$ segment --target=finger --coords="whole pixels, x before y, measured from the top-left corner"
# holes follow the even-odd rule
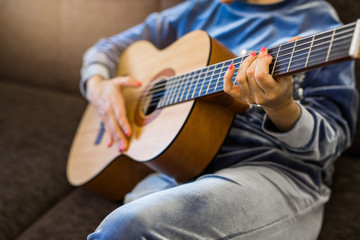
[[[111,109],[106,116],[106,120],[105,121],[114,139],[119,145],[118,147],[119,151],[124,151],[127,147],[128,141],[120,127],[116,118],[115,115],[114,111]]]
[[[289,40],[287,41],[290,42],[301,39],[303,37],[298,36],[294,36],[296,37],[293,37]]]
[[[263,46],[260,50],[258,55],[257,59],[260,59],[266,57],[268,55],[268,51],[266,47]]]
[[[106,135],[109,136],[108,143],[107,142],[107,147],[111,147],[113,145],[114,141],[114,139],[110,131],[107,127],[105,127]]]
[[[103,122],[104,122],[106,134],[109,136],[107,147],[111,147],[114,143],[115,141],[119,141],[116,139],[118,139],[114,130],[113,131],[113,127],[111,125],[111,121],[109,120],[110,118],[106,115],[105,114],[102,118]]]
[[[273,59],[271,55],[266,55],[258,60],[257,64],[255,68],[255,80],[257,85],[261,88],[263,92],[267,92],[273,89],[277,86],[278,83],[273,79],[269,72],[269,65],[271,64],[272,60]]]
[[[123,97],[120,97],[115,100],[112,100],[111,103],[113,107],[114,111],[117,121],[118,124],[122,130],[124,134],[128,137],[130,137],[131,133],[131,129],[129,121],[128,122],[126,107],[125,101]]]
[[[232,82],[232,78],[234,74],[234,69],[235,71],[234,66],[232,62],[229,67],[224,76],[223,87],[223,88],[226,93],[230,93],[231,90],[233,86]]]
[[[256,71],[258,63],[269,53],[265,47],[262,47],[259,52],[256,59],[250,65],[246,73],[247,75],[248,81],[250,88],[250,89],[254,96],[255,95],[261,95],[264,93],[264,89],[263,89],[258,85],[257,78],[259,76],[256,76],[262,73],[257,71]]]
[[[223,87],[225,92],[230,95],[237,98],[241,96],[240,91],[240,89],[236,86],[233,85],[232,79],[235,71],[235,68],[232,62],[229,67],[224,76]]]
[[[127,87],[138,87],[142,85],[142,83],[141,82],[136,80],[132,77],[128,76],[120,76],[113,78],[113,80],[116,86]]]
[[[236,81],[241,91],[242,96],[242,100],[243,100],[249,103],[252,103],[252,94],[250,90],[247,73],[248,69],[250,66],[255,60],[257,56],[256,57],[256,52],[252,52],[242,63],[240,66],[238,73],[236,77]]]

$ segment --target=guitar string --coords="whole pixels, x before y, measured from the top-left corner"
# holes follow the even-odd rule
[[[208,88],[208,91],[204,92],[205,91],[200,91],[194,88],[192,91],[194,92],[195,90],[195,98],[207,94],[208,92],[213,93],[216,91],[217,87],[216,86],[212,86]],[[322,55],[316,55],[318,56],[313,56],[312,64],[314,64],[311,66],[315,66],[315,64],[319,64],[323,63],[324,56]],[[159,93],[154,95],[154,96],[151,100],[152,104],[149,106],[153,106],[158,105],[157,101],[161,99],[163,96],[163,94]],[[169,102],[171,103],[166,105],[172,105],[170,104],[175,103],[187,100],[193,99],[194,97],[182,99],[181,97],[180,99],[178,94],[176,98]],[[303,68],[303,63],[295,65],[291,68],[295,69],[292,71],[298,70]],[[335,58],[343,57],[342,52],[339,54],[332,54],[332,59],[337,59]],[[223,78],[222,80],[223,74],[220,79],[217,84],[218,85],[222,86],[223,84]],[[186,88],[180,91],[186,91],[192,88],[191,86],[190,88]],[[238,84],[234,81],[233,85],[237,85]],[[160,106],[162,107],[165,106],[165,105]],[[215,85],[215,82],[214,84],[211,85]],[[286,69],[286,68],[287,67],[283,68]],[[233,74],[236,75],[236,74],[237,73]],[[174,96],[171,97],[174,98]]]
[[[216,68],[222,63],[219,63],[214,65],[205,67],[202,69],[207,69],[209,70],[204,73],[202,73],[199,75],[195,74],[201,70],[201,69],[200,69],[196,71],[184,74],[170,78],[166,81],[173,81],[178,82],[172,87],[175,91],[178,90],[179,85],[183,85],[185,83],[182,81],[177,81],[180,79],[188,79],[189,76],[186,77],[186,75],[190,75],[192,79],[193,79],[200,76],[200,75],[204,74],[208,73],[206,77],[214,72],[219,70],[223,71],[225,67],[220,68]],[[163,84],[158,84],[158,87],[153,89],[143,96],[150,96],[157,92],[158,89],[162,89],[158,91],[159,92],[165,91],[163,89],[165,83]],[[286,53],[277,57],[277,66],[281,65],[280,63],[288,61],[289,58],[284,58],[288,55],[291,55],[291,53]],[[223,66],[228,67],[228,62],[235,62],[239,60],[241,58],[237,58],[223,62]],[[313,46],[312,48],[315,49],[322,45],[329,43],[331,41],[326,41],[328,42],[321,42]],[[351,36],[351,33],[350,35],[344,36],[340,38],[334,39],[333,42],[338,41],[349,36]],[[299,50],[293,51],[296,53],[307,50],[310,48],[305,48]],[[295,55],[296,56],[292,59],[299,62],[299,55]],[[324,48],[320,49],[317,49],[312,52],[312,56],[315,51],[320,51],[324,49]],[[316,41],[320,41],[328,37],[325,37],[320,39],[314,40]],[[270,54],[270,55],[274,55],[278,53],[275,51]],[[334,45],[339,45],[344,43],[340,43],[336,44],[336,42],[333,46],[334,49]],[[274,71],[275,75],[279,72]],[[309,43],[305,43],[301,45],[304,45]],[[275,61],[276,57],[273,56]],[[283,50],[279,51],[283,53]],[[248,56],[249,55],[245,56],[244,57],[244,58]],[[279,47],[275,47],[273,48],[277,48]],[[241,60],[240,65],[242,62]],[[286,48],[285,51],[287,50]],[[198,80],[199,82],[199,77]]]
[[[158,106],[157,100],[160,100],[162,96],[163,95],[159,96],[156,98],[152,98],[151,100],[151,104],[150,102],[149,107],[154,107]],[[175,101],[175,102],[161,106],[162,107],[169,105],[171,105],[177,103],[177,101]],[[184,100],[181,101],[183,101],[190,100],[196,98],[196,97],[192,98],[188,98]],[[316,62],[320,64],[324,62],[322,60],[318,60],[320,61],[318,61]],[[223,84],[223,80],[220,80],[219,86]],[[334,57],[339,57],[339,56],[341,57],[342,55],[337,55]],[[215,90],[214,88],[209,88],[209,90]],[[201,92],[197,91],[196,92],[196,93],[201,94]],[[299,66],[303,66],[301,65],[296,65]],[[236,82],[235,85],[237,85]],[[208,91],[210,92],[212,91]]]
[[[285,48],[284,50],[283,45],[288,44],[294,44],[293,42],[289,42],[282,45],[282,48],[280,52],[286,52],[285,54],[277,56],[277,66],[279,65],[278,63],[280,63],[288,61],[288,58],[284,58],[284,56],[291,55],[291,53],[285,51],[290,50],[294,47]],[[184,83],[182,81],[178,81],[177,80],[181,79],[185,76],[190,74],[191,73],[187,73],[168,79],[168,81],[176,81],[177,81],[175,86],[172,86],[176,89],[178,89],[179,84],[180,85]],[[321,42],[323,40],[329,37],[331,42],[331,35],[324,37],[317,39],[313,42],[320,42],[312,46],[312,48],[315,48],[321,45],[329,43],[329,41],[325,42]],[[218,63],[211,66],[207,66],[203,68],[206,69],[210,69],[211,67],[215,67],[212,69],[205,72],[212,74],[211,73],[213,72],[210,71],[216,70],[216,66],[217,66],[222,63]],[[335,36],[333,42],[338,41],[344,38],[351,36],[351,34],[337,38]],[[354,29],[348,29],[346,30],[335,34],[340,35],[346,33],[353,30]],[[300,52],[303,51],[310,49],[308,48],[304,48],[299,50],[294,51],[294,53]],[[296,48],[298,48],[303,45],[310,44],[309,42],[304,42],[306,43],[298,44]],[[275,47],[269,48],[269,53],[272,49],[276,48],[280,49],[280,45]],[[279,52],[277,51],[270,53],[270,55],[275,55]],[[235,60],[234,61],[234,62],[240,58],[234,58],[236,59],[228,60],[229,61]],[[303,38],[296,41],[300,41],[306,38]],[[153,93],[149,92],[150,96]],[[195,75],[191,77],[196,77],[196,75]],[[297,55],[294,57],[298,57]],[[192,74],[195,72],[191,72]],[[188,79],[188,77],[184,78]],[[324,33],[319,34],[321,35]],[[226,63],[227,61],[223,62]],[[159,86],[162,87],[164,86]]]
[[[292,48],[283,49],[283,47],[280,52],[286,52],[285,54],[277,56],[277,66],[284,62],[288,63],[287,61],[290,59],[286,58],[284,57],[292,54],[290,53],[285,51],[292,49]],[[177,80],[181,79],[185,79],[184,78],[184,76],[191,74],[189,73],[187,73],[168,79],[168,81],[177,81],[176,86],[172,86],[177,90],[179,85],[183,84],[183,82]],[[214,65],[205,67],[202,69],[211,69],[209,68],[214,67],[213,69],[206,71],[206,72],[211,74],[213,70],[217,70],[220,69],[215,67],[222,63],[219,63]],[[329,43],[329,41],[325,42],[321,42],[314,45],[313,44],[312,48],[320,47],[318,46]],[[344,38],[351,36],[351,34],[347,35],[340,38],[334,38],[333,42],[338,41]],[[295,49],[294,54],[299,52],[308,50],[310,48],[302,48],[304,49],[296,50]],[[331,38],[331,36],[327,36],[319,39],[316,39],[315,42],[317,41],[318,42],[323,40],[326,38]],[[296,48],[298,49],[300,46],[305,45],[310,43],[308,42],[302,44],[298,44]],[[269,54],[273,56],[273,57],[279,52],[277,51],[276,51]],[[193,78],[197,77],[196,73],[195,75],[190,75]],[[294,60],[299,57],[299,55],[295,55]],[[231,61],[233,60],[227,60],[229,61],[225,61],[223,65],[226,65],[226,62]],[[199,71],[195,71],[190,73],[194,74]],[[240,58],[236,58],[235,57],[234,62]],[[164,86],[159,85],[160,89]],[[337,35],[345,33],[343,32],[339,33]],[[149,95],[153,94],[149,91]],[[351,29],[347,31],[345,32],[351,31]],[[280,48],[278,47],[272,47],[275,48]],[[270,53],[271,49],[269,49]],[[188,79],[188,77],[185,78],[186,79]],[[274,61],[276,58],[275,56]],[[303,39],[298,39],[301,40]]]
[[[340,35],[354,30],[352,29],[345,29],[346,28],[350,26],[346,25],[344,27],[339,30],[346,30],[335,34],[335,39],[336,35]],[[290,50],[294,47],[285,48],[284,50],[283,46],[286,45],[292,45],[295,43],[293,42],[288,42],[290,43],[286,43],[282,44],[282,48],[280,52],[284,52],[285,51]],[[315,42],[318,42],[323,40],[327,38],[331,38],[331,35],[327,36],[326,36],[319,39],[315,39],[314,43]],[[306,42],[301,44],[297,44],[297,48],[303,45],[305,45],[311,43],[312,39],[310,42]],[[300,41],[305,40],[312,37],[313,36],[309,36],[301,39],[296,40],[296,41]],[[312,46],[314,47],[319,46],[319,45],[328,43],[330,42],[320,42],[320,44]],[[286,54],[278,56],[278,58],[280,58],[286,55],[292,54],[290,53],[286,53]],[[279,46],[276,46],[268,49],[271,51],[272,49],[279,48]],[[295,51],[297,52],[309,49],[310,48],[306,48]],[[322,35],[325,33],[316,33],[318,34],[313,34],[316,36]],[[336,30],[338,29],[333,29],[335,30],[330,30],[326,32],[331,32]],[[271,53],[275,55],[278,52],[275,52]],[[209,68],[212,66],[208,66],[204,68]],[[343,39],[341,38],[337,38],[336,40]],[[214,66],[222,63],[217,63],[219,64],[211,65]],[[344,37],[347,37],[352,35],[348,35]],[[233,59],[235,60],[239,59],[237,58]],[[352,26],[354,24],[353,22]],[[232,60],[227,60],[230,61]]]
[[[212,81],[213,78],[217,79],[219,74],[225,74],[224,70],[229,66],[218,68],[214,68],[212,71],[212,78],[208,80],[205,78],[204,82],[208,85],[214,85],[218,82]],[[293,58],[291,69],[293,71],[297,70],[303,67],[303,62],[306,58],[304,53]],[[328,48],[322,48],[312,52],[310,66],[312,66],[324,61],[318,61],[320,56],[320,60],[324,58],[322,51]],[[331,56],[331,61],[338,57],[341,57],[343,52],[342,50],[348,50],[348,46],[341,44],[341,47],[336,49],[336,51],[332,51]],[[187,91],[193,87],[192,85],[182,84],[183,85],[181,88],[175,89],[173,91],[169,91],[169,95],[174,91],[178,91],[183,93],[185,91]],[[288,63],[283,67],[280,63],[276,67],[278,68],[274,73],[275,77],[277,73],[284,71],[288,67]],[[158,91],[152,91],[154,93],[146,96],[157,96],[157,93],[161,93],[167,90],[162,89]],[[213,92],[215,91],[214,87],[209,87],[207,92]],[[241,65],[242,62],[238,63],[235,63],[235,65]],[[340,49],[340,54],[335,55]],[[194,75],[190,78],[195,78],[196,76]],[[289,61],[288,57],[285,61]],[[210,84],[208,84],[209,82],[214,82]],[[293,64],[299,62],[299,64]],[[178,97],[175,98],[178,99]],[[184,77],[187,78],[189,77]],[[178,84],[179,85],[182,83]]]
[[[158,103],[154,103],[153,100],[154,99],[151,99],[151,105],[150,103],[149,107],[155,107],[159,104]],[[131,97],[127,99],[131,100],[135,100],[139,98],[137,97]],[[185,100],[190,100],[196,98],[195,96],[194,98],[189,98]],[[341,57],[342,55],[337,55],[334,57],[339,57],[339,56]],[[324,61],[318,61],[318,63],[322,63]],[[167,106],[165,105],[161,107]],[[222,81],[221,84],[223,84]],[[170,105],[172,104],[167,104]]]
[[[202,73],[198,75],[196,74],[201,70],[197,70],[197,71],[189,73],[182,75],[179,76],[181,77],[175,77],[176,79],[174,80],[184,79],[184,76],[188,81],[190,77],[192,80],[189,81],[195,80],[193,79],[195,78],[207,73]],[[309,53],[304,51],[308,49],[302,49],[294,52],[304,52],[301,54],[299,54],[294,57],[293,56],[292,62],[300,62],[298,61],[306,60],[308,54]],[[283,63],[285,63],[287,68],[287,66],[289,61],[289,58],[284,58],[284,57],[285,55],[289,55],[291,54],[282,55],[283,58],[278,58],[275,68],[279,68]],[[323,44],[319,44],[321,45],[313,46],[314,51],[311,53],[312,61],[317,52],[325,50],[327,51],[328,50],[327,46],[326,46],[322,48],[316,48]],[[218,68],[215,68],[209,71],[206,72],[211,73],[218,71],[222,72],[224,69],[228,67],[228,65],[224,63],[222,67]],[[344,48],[348,48],[347,44],[344,47],[344,42],[339,42],[341,43],[337,43],[333,44],[333,49],[336,47],[340,45]],[[153,88],[152,90],[160,90],[157,92],[161,92],[165,90],[163,90],[163,85],[158,84],[158,86]],[[285,69],[277,69],[275,70],[273,75],[277,76],[275,74],[281,72]],[[149,91],[149,96],[152,95],[158,91]],[[334,51],[332,51],[331,57],[332,55],[333,57],[335,51],[339,51],[339,47]],[[181,85],[182,81],[181,80],[177,82],[177,85]],[[277,59],[276,58],[275,56],[273,60]],[[273,52],[272,55],[276,55]],[[305,59],[301,57],[305,56]],[[190,75],[187,78],[186,75]],[[179,86],[175,86],[176,89]],[[291,65],[292,67],[295,65]],[[323,43],[326,44],[327,42]],[[215,73],[214,76],[216,76]],[[241,61],[240,64],[242,63]],[[312,63],[311,61],[310,64]],[[234,63],[237,64],[239,63]],[[188,86],[190,85],[185,85]]]
[[[161,93],[167,90],[168,90],[169,95],[170,94],[175,91],[179,91],[179,90],[183,92],[188,90],[192,88],[192,85],[189,86],[187,83],[185,86],[184,84],[181,80],[180,83],[175,84],[175,88],[173,85],[173,90],[169,92],[169,89],[164,89],[164,86],[159,85],[158,87],[153,89],[157,90],[159,91],[150,91],[142,96],[148,97],[153,96],[151,97],[157,96],[157,93],[160,93],[161,97],[162,95]],[[312,52],[311,57],[310,65],[314,65],[313,64],[318,62],[316,58],[318,56],[322,57],[324,55],[321,55],[322,51],[326,49],[327,51],[327,47],[323,48],[317,49]],[[225,72],[222,72],[228,67],[224,62],[224,66],[219,68],[214,67],[211,71],[208,72],[213,73],[215,74],[213,74],[212,78],[217,77],[218,74],[225,74]],[[188,77],[192,78],[193,79],[197,77],[198,77],[199,79],[202,74],[196,76],[196,72],[200,71],[199,69],[198,71],[192,72],[192,77],[189,73],[183,75],[182,74],[180,79],[183,78],[187,79]],[[294,57],[292,61],[293,63],[298,62],[304,60],[303,56],[308,54],[302,54]],[[296,69],[296,67],[303,67],[303,63],[301,62],[300,64],[294,65],[294,63],[291,67],[291,70]],[[276,71],[274,71],[275,75],[280,72],[287,68],[287,66],[284,68],[276,69]],[[203,82],[206,83],[210,82],[214,79],[211,79],[207,80],[207,76]],[[331,59],[334,59],[334,53],[339,50],[337,48],[335,52],[334,50],[331,55]],[[178,87],[179,85],[183,85],[186,87],[185,88],[180,90]],[[332,46],[339,45],[344,46],[343,41],[342,43],[335,44]],[[285,62],[289,60],[289,58],[285,58],[282,62],[286,61]],[[238,63],[234,64],[240,66],[242,62]],[[282,65],[278,63],[276,67],[280,67]],[[347,44],[344,48],[348,49],[348,48]],[[209,88],[208,90],[214,90],[213,88]],[[336,57],[342,56],[340,55],[336,55]],[[191,76],[187,77],[186,76],[186,75],[190,75]],[[218,71],[218,73],[215,73],[214,72]],[[288,63],[285,64],[288,65]],[[316,52],[321,52],[319,53]]]
[[[347,34],[349,35],[343,36],[341,37],[336,39],[325,42],[323,42],[317,45],[313,45],[312,48],[315,48],[321,46],[319,45],[327,44],[333,42],[333,43],[337,41],[342,40],[345,38],[346,38],[345,41],[350,40],[346,37],[352,36],[352,34]],[[304,48],[296,51],[299,52],[304,51],[309,49],[310,47],[308,48]],[[283,60],[278,60],[278,62],[280,62]],[[341,43],[337,43],[338,46]],[[286,54],[284,55],[289,55],[290,53]],[[330,38],[331,38],[331,36],[327,37]],[[331,46],[334,47],[334,46],[335,45]],[[298,46],[295,47],[298,48]],[[296,52],[295,50],[294,54]],[[326,49],[328,49],[327,47]],[[282,56],[284,56],[283,54]],[[287,60],[286,58],[285,60]]]
[[[228,67],[227,64],[230,62],[236,62],[241,58],[236,58],[231,60],[230,60],[210,66],[205,67],[202,69],[208,69],[206,77],[210,74],[211,76],[216,71],[220,71],[220,75],[224,69]],[[199,79],[202,74],[200,69],[193,72],[174,77],[167,81],[172,81],[182,79],[186,79],[188,83],[190,77],[192,78],[192,82],[197,77],[199,82]],[[176,93],[175,98],[176,96],[175,103],[180,96],[179,95],[183,96],[184,91],[186,91],[187,83],[186,85],[183,81],[179,81],[175,84],[174,91],[182,92],[182,94]],[[159,91],[150,91],[146,94],[142,95],[146,97],[153,96],[157,93],[160,93],[170,89],[163,90],[165,82],[162,87],[159,83],[158,86],[155,90],[162,89]],[[326,36],[321,38],[313,40],[318,43],[312,46],[315,49],[321,45],[329,43],[331,41],[320,42],[323,40],[332,36]],[[282,62],[289,60],[283,57],[292,53],[285,53],[285,54],[278,56],[277,66],[280,66]],[[345,28],[341,28],[343,31],[333,34],[338,36],[353,30],[354,29],[344,29],[350,26],[347,25],[343,27]],[[352,34],[340,37],[334,37],[333,42],[346,38]],[[296,55],[293,59],[294,62],[300,61],[299,57],[302,55]],[[185,84],[185,89],[177,89],[177,87]],[[308,48],[297,50],[293,52],[299,52],[307,50]],[[306,42],[298,45],[296,48],[300,47],[299,46],[308,44],[310,43]],[[269,48],[269,52],[274,49],[281,47],[277,46],[275,47]],[[294,42],[290,42],[282,45],[294,45]],[[281,49],[280,52],[282,52],[295,47],[291,47],[286,49]],[[304,39],[312,37],[311,36],[297,40],[298,41],[304,41]],[[324,32],[319,34],[313,34],[316,36],[324,35]],[[270,54],[274,55],[278,53],[275,51]],[[217,68],[221,63],[224,67]],[[336,29],[330,30],[328,31],[331,32],[336,31]],[[322,51],[324,48],[320,49],[315,50],[317,51]],[[168,95],[172,95],[171,90]],[[208,87],[208,90],[214,90]],[[333,55],[334,55],[332,51],[332,58],[334,58]],[[209,81],[213,81],[212,77]],[[314,55],[312,51],[312,58]],[[201,74],[197,75],[199,71]],[[205,77],[205,83],[207,81]],[[161,93],[161,97],[164,95]],[[245,55],[242,59],[246,57]],[[243,62],[241,60],[240,64]],[[156,100],[154,97],[152,99]],[[188,100],[187,98],[184,100]],[[340,43],[336,44],[339,45]],[[291,67],[294,68],[294,66]],[[204,83],[201,84],[204,85]]]

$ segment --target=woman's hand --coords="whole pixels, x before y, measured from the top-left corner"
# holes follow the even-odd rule
[[[260,104],[277,128],[281,131],[288,131],[293,127],[300,115],[300,107],[293,101],[292,77],[287,77],[275,79],[269,74],[269,66],[271,63],[273,58],[268,53],[267,49],[264,46],[260,51],[258,55],[254,52],[247,57],[240,66],[236,79],[238,86],[232,84],[232,79],[235,69],[233,65],[230,66],[224,77],[224,91],[235,98],[250,104]]]
[[[110,137],[108,143],[108,147],[112,146],[115,141],[118,145],[119,151],[124,151],[128,146],[128,138],[131,134],[131,128],[127,116],[124,97],[121,90],[125,87],[138,87],[142,83],[128,76],[122,77],[116,77],[108,81],[97,75],[89,79],[87,83],[87,98],[96,108],[105,125],[106,130]]]

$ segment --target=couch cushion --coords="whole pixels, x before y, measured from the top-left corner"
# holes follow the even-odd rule
[[[359,239],[360,233],[360,224],[359,220],[360,212],[359,204],[360,198],[360,162],[358,158],[341,157],[336,161],[334,179],[332,188],[332,195],[330,200],[325,207],[324,222],[319,240],[336,240],[341,239],[352,240]]]
[[[15,240],[37,240],[41,239],[62,240],[85,239],[88,234],[95,230],[100,223],[109,213],[120,205],[96,196],[80,188],[78,188],[62,199],[20,236]]]
[[[74,133],[86,104],[81,97],[44,88],[36,88],[14,84],[8,82],[0,81],[0,164],[1,168],[0,179],[0,239],[13,239],[45,212],[55,203],[72,189],[68,183],[65,174],[67,157]]]

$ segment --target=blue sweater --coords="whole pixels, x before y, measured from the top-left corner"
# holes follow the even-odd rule
[[[265,113],[260,107],[254,107],[242,114],[237,115],[228,136],[225,141],[217,156],[207,168],[205,172],[211,172],[232,166],[265,164],[276,169],[280,169],[291,177],[300,180],[304,173],[318,183],[322,181],[330,185],[333,168],[333,162],[351,143],[355,129],[358,99],[352,62],[345,62],[294,76],[294,96],[301,108],[301,116],[291,131],[283,133],[278,132]],[[87,79],[96,74],[100,75],[107,79],[115,76],[118,60],[125,48],[135,41],[145,39],[150,41],[157,47],[161,49],[166,47],[183,35],[194,30],[201,29],[206,31],[236,54],[252,50],[258,50],[263,46],[269,47],[286,42],[293,36],[305,36],[333,28],[340,25],[338,17],[334,10],[327,2],[320,0],[285,0],[277,4],[265,5],[256,5],[237,0],[231,4],[220,4],[218,0],[188,0],[174,7],[159,13],[154,13],[147,17],[144,22],[126,31],[107,39],[102,39],[85,53],[82,71],[81,92],[85,92],[84,85]],[[226,176],[231,178],[236,181],[236,176]]]

